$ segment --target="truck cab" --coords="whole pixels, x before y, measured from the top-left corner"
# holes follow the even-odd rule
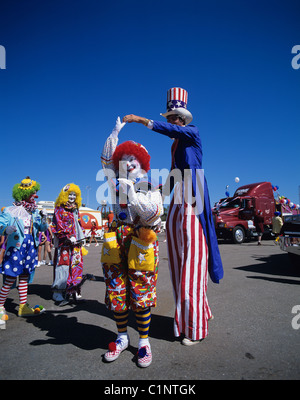
[[[244,242],[246,238],[257,236],[255,226],[253,221],[259,210],[261,211],[264,221],[265,232],[271,232],[272,228],[272,220],[275,210],[275,201],[272,186],[270,182],[261,182],[242,186],[235,191],[234,196],[221,199],[213,208],[213,212],[217,237],[222,238],[232,239],[234,243],[240,244]]]

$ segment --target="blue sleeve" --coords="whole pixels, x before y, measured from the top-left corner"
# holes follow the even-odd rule
[[[171,138],[179,138],[182,140],[186,140],[193,141],[199,136],[199,132],[197,127],[193,125],[181,126],[180,126],[165,122],[153,121],[153,130],[157,132],[165,135]]]
[[[11,225],[11,218],[10,214],[9,214],[4,211],[0,214],[0,235],[4,235],[3,234],[6,228],[10,225]]]

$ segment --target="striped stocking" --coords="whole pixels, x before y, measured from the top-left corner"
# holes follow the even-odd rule
[[[125,334],[127,333],[128,315],[128,309],[127,311],[119,313],[114,312],[114,317],[116,322],[117,328],[119,334]]]
[[[20,275],[19,280],[19,287],[18,285],[19,294],[20,304],[26,304],[27,302],[28,285],[28,281],[29,275]]]
[[[137,324],[138,331],[140,336],[140,342],[139,347],[145,343],[148,343],[148,339],[149,329],[151,321],[151,311],[150,307],[145,309],[137,311],[135,313]]]
[[[16,277],[6,276],[5,281],[1,289],[0,294],[0,307],[4,307],[5,302],[7,298],[11,288],[14,283],[16,279]]]

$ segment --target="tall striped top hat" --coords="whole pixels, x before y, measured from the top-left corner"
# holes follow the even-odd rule
[[[186,90],[181,88],[175,87],[170,89],[169,89],[167,93],[167,112],[165,113],[161,113],[161,115],[167,118],[170,115],[172,115],[176,114],[184,118],[185,122],[185,125],[187,125],[192,121],[193,117],[191,113],[187,110],[187,102],[188,94]]]

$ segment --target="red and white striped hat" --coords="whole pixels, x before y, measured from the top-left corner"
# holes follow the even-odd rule
[[[167,117],[167,116],[177,114],[181,116],[185,119],[185,125],[187,125],[192,121],[193,117],[191,113],[187,110],[187,102],[188,94],[186,90],[181,88],[175,87],[170,89],[169,89],[167,93],[167,112],[165,113],[161,113],[162,116]]]

